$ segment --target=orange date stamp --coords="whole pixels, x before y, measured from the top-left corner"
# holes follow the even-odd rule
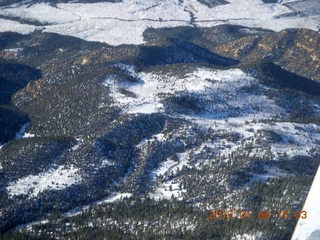
[[[306,219],[307,217],[307,211],[301,210],[290,211],[288,210],[278,210],[274,211],[268,210],[260,210],[256,213],[253,213],[252,211],[236,209],[222,210],[215,210],[211,209],[208,214],[208,218],[209,220],[236,219],[240,219],[240,220],[257,218],[260,220],[268,220],[272,218],[277,218],[286,220],[293,219]]]

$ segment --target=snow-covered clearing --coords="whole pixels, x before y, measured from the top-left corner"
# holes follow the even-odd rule
[[[119,201],[125,198],[129,198],[133,195],[130,193],[118,193],[102,201],[100,201],[98,202],[105,203],[111,203],[117,201]]]
[[[319,15],[307,15],[303,16],[295,15],[288,16],[294,11],[281,3],[265,4],[259,0],[229,0],[230,4],[220,5],[210,8],[196,0],[187,0],[183,1],[175,0],[154,0],[142,1],[122,0],[124,1],[113,3],[109,2],[97,3],[61,3],[54,6],[44,3],[39,3],[31,5],[12,5],[0,8],[1,14],[8,17],[20,18],[24,20],[40,22],[43,26],[39,27],[32,25],[22,24],[17,21],[0,19],[0,31],[14,31],[22,33],[29,33],[37,29],[43,29],[44,31],[57,33],[74,36],[87,40],[105,42],[112,45],[131,44],[142,44],[144,41],[142,34],[148,27],[159,28],[181,26],[191,26],[195,25],[203,27],[207,27],[225,23],[241,25],[249,27],[260,27],[270,29],[277,31],[288,28],[306,28],[318,30],[320,19]],[[300,8],[307,5],[299,5]]]
[[[173,181],[172,180],[162,184],[152,193],[149,194],[149,198],[150,197],[156,200],[165,199],[170,199],[173,197],[174,197],[179,200],[183,199],[183,198],[182,194],[187,191],[181,188],[179,182]]]
[[[282,136],[283,142],[276,144],[271,144],[271,151],[277,156],[280,154],[285,154],[291,157],[298,155],[308,155],[314,149],[319,147],[320,131],[320,127],[314,124],[308,124],[286,123],[278,123],[273,126],[267,128],[272,130]]]
[[[174,197],[181,200],[183,198],[182,194],[187,191],[181,187],[183,186],[175,179],[173,180],[169,180],[162,183],[151,193],[148,196],[156,200],[165,199],[171,199],[171,197]],[[151,175],[154,178],[151,180],[155,180],[157,176],[164,176],[170,172],[175,173],[182,169],[183,166],[188,166],[190,150],[186,150],[188,151],[181,153],[177,153],[178,159],[178,161],[174,161],[170,158],[166,161],[161,163],[158,169],[154,170]]]
[[[179,164],[175,161],[169,158],[167,161],[161,163],[158,169],[157,169],[152,173],[156,176],[160,176],[163,175],[173,168],[174,167],[178,165]]]
[[[206,111],[203,115],[204,118],[220,119],[235,116],[235,117],[253,115],[259,110],[259,116],[262,118],[267,118],[277,113],[284,112],[281,108],[275,105],[272,100],[263,95],[255,94],[252,90],[250,94],[245,89],[257,84],[257,80],[238,69],[222,70],[215,70],[204,68],[200,68],[190,73],[184,78],[173,76],[169,74],[165,75],[160,75],[157,73],[135,73],[134,77],[138,76],[139,82],[134,83],[125,81],[120,81],[114,76],[109,76],[103,83],[111,89],[111,96],[115,99],[116,103],[124,112],[131,113],[151,113],[164,111],[163,101],[166,96],[183,93],[197,98],[206,103]],[[123,93],[123,89],[131,93],[130,95]],[[261,90],[264,87],[260,86]]]
[[[241,25],[249,27],[259,27],[279,31],[288,28],[298,28],[302,27],[316,30],[319,25],[319,16],[310,16],[300,17],[296,16],[292,17],[278,17],[282,15],[292,13],[292,10],[282,4],[277,3],[271,4],[265,4],[261,1],[257,0],[246,0],[242,1],[236,0],[227,0],[231,4],[222,5],[209,9],[204,5],[195,0],[185,0],[185,4],[188,6],[193,6],[188,9],[194,9],[194,13],[196,18],[196,25],[203,27],[208,27],[214,25],[224,23]]]
[[[272,152],[274,161],[285,155],[289,158],[300,155],[305,156],[311,156],[313,151],[319,151],[320,127],[314,124],[301,124],[290,122],[280,122],[266,123],[258,120],[277,118],[279,115],[286,116],[287,111],[278,105],[274,98],[270,97],[271,88],[263,85],[255,78],[239,69],[219,70],[204,68],[199,68],[181,76],[168,73],[162,74],[155,72],[135,72],[133,67],[119,64],[119,68],[138,80],[134,82],[122,80],[115,76],[108,76],[103,84],[110,88],[115,105],[121,108],[124,114],[129,113],[143,113],[166,112],[166,102],[168,97],[185,95],[194,97],[195,102],[199,101],[204,112],[196,113],[175,113],[175,109],[170,114],[174,117],[181,117],[190,121],[205,129],[211,128],[217,133],[221,133],[224,137],[216,139],[210,139],[194,149],[190,149],[183,153],[177,153],[178,161],[170,158],[159,164],[158,168],[153,170],[151,176],[153,183],[157,176],[164,176],[170,172],[175,173],[184,166],[197,167],[202,161],[190,165],[190,152],[194,156],[209,148],[215,155],[227,162],[234,153],[246,151],[246,146],[254,146],[248,156],[264,158]],[[287,173],[277,168],[266,166],[265,173],[261,174],[252,173],[252,181],[262,181],[272,178],[285,177]],[[164,182],[150,196],[157,198],[170,198],[172,194],[178,197],[182,196],[179,192],[168,190],[172,182]],[[137,147],[142,148],[148,142],[153,141],[153,139],[142,139]],[[265,132],[276,139],[268,140],[260,134]],[[225,138],[232,133],[239,136],[234,140]],[[317,112],[320,108],[316,103],[312,105]],[[263,146],[256,140],[267,141]]]
[[[320,127],[315,124],[301,124],[289,122],[278,122],[271,124],[248,121],[247,117],[233,118],[229,118],[228,121],[202,118],[198,119],[193,117],[192,120],[193,120],[200,125],[206,127],[211,127],[219,131],[226,131],[240,134],[241,138],[240,141],[252,142],[253,143],[257,137],[256,134],[259,131],[267,131],[275,133],[281,136],[281,140],[277,142],[273,142],[268,144],[272,153],[274,154],[274,160],[278,159],[281,156],[285,155],[290,158],[298,155],[305,156],[312,155],[312,151],[319,151]],[[207,145],[215,150],[220,157],[228,158],[228,155],[243,148],[243,143],[223,140],[213,142]],[[264,153],[259,146],[259,144],[255,144],[253,145],[257,148],[252,150],[250,156],[255,155],[256,157],[263,156]],[[257,119],[262,116],[257,113]]]
[[[262,174],[250,173],[252,177],[251,176],[250,182],[246,185],[249,185],[255,182],[266,181],[269,179],[276,178],[286,177],[289,174],[287,173],[286,173],[282,170],[276,167],[269,167],[267,166],[263,169],[266,170],[266,173]]]
[[[45,172],[43,172],[37,175],[30,175],[26,177],[20,179],[14,182],[9,183],[7,190],[11,197],[18,195],[28,195],[34,197],[38,195],[41,192],[48,189],[53,190],[61,190],[66,188],[74,184],[79,184],[82,179],[80,174],[79,176],[79,169],[78,169],[72,165],[70,166],[60,166],[57,168],[53,168]]]

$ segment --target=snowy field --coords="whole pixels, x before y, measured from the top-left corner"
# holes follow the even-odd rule
[[[103,83],[111,89],[111,96],[116,100],[115,104],[121,108],[125,113],[147,113],[164,112],[163,102],[164,98],[176,94],[184,94],[193,97],[198,98],[201,102],[206,103],[205,112],[202,117],[210,119],[222,119],[234,116],[235,117],[246,116],[250,115],[251,119],[254,114],[259,108],[259,118],[270,118],[276,113],[280,113],[285,110],[275,105],[272,100],[266,96],[248,92],[244,90],[256,84],[257,80],[238,69],[222,70],[215,70],[203,68],[198,69],[190,73],[184,78],[177,77],[170,75],[160,75],[157,73],[134,73],[131,66],[122,65],[121,68],[127,68],[131,75],[136,78],[141,79],[136,83],[119,81],[116,76],[109,76]],[[129,95],[123,94],[123,89],[133,94]],[[261,90],[265,87],[261,85]]]
[[[41,192],[45,190],[61,190],[66,188],[74,184],[79,184],[81,181],[81,177],[78,172],[80,170],[71,165],[70,167],[64,166],[60,166],[55,169],[53,168],[45,172],[43,172],[37,175],[30,175],[26,177],[22,178],[15,182],[11,182],[7,188],[8,193],[12,197],[18,195],[27,195],[35,197]]]
[[[288,28],[307,28],[315,30],[319,29],[320,17],[318,13],[319,4],[315,4],[313,0],[310,0],[305,4],[300,1],[290,1],[288,4],[299,2],[292,7],[282,4],[277,3],[273,4],[265,4],[259,0],[229,0],[230,4],[222,5],[210,8],[196,0],[186,0],[182,1],[176,0],[154,0],[142,1],[124,0],[121,2],[113,3],[109,2],[97,3],[73,3],[57,4],[55,7],[45,3],[37,3],[32,5],[26,4],[14,4],[0,8],[0,15],[16,19],[27,20],[30,24],[23,24],[16,20],[10,20],[0,19],[0,31],[13,31],[23,33],[28,33],[38,29],[48,32],[53,32],[61,34],[75,36],[87,40],[105,42],[112,45],[129,44],[140,44],[144,43],[142,34],[149,27],[157,28],[181,26],[196,26],[207,27],[222,24],[236,24],[251,27],[260,27],[273,30],[278,31]],[[313,8],[312,14],[305,14],[309,12],[310,4],[312,4]],[[306,13],[302,15],[294,14],[298,11]],[[36,23],[41,23],[41,26],[36,26]]]
[[[0,31],[3,32],[9,31],[16,32],[23,34],[28,34],[38,29],[37,27],[32,25],[19,23],[19,22],[0,18]],[[0,14],[1,12],[3,10],[0,10]]]

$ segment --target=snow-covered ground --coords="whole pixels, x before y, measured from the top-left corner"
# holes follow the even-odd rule
[[[190,163],[190,160],[208,148],[212,150],[216,156],[228,162],[231,155],[238,152],[245,152],[245,143],[253,143],[253,149],[251,155],[259,156],[263,159],[267,153],[254,143],[256,139],[255,133],[259,130],[266,130],[281,134],[282,140],[277,143],[270,143],[272,154],[274,154],[273,160],[277,160],[279,156],[286,154],[289,158],[296,156],[308,156],[312,155],[312,150],[320,151],[317,140],[320,139],[320,127],[313,124],[300,124],[284,122],[282,123],[276,123],[272,126],[264,123],[244,123],[236,125],[220,120],[214,122],[216,131],[237,133],[241,134],[241,138],[235,142],[222,139],[213,141],[209,140],[197,147],[178,154],[178,161],[175,161],[170,158],[160,164],[159,167],[152,172],[154,179],[158,176],[165,176],[170,172],[175,173],[179,172],[184,165],[190,168],[197,167],[201,168],[200,163],[210,163],[212,159],[203,160],[199,158],[196,163]],[[255,182],[266,181],[273,178],[282,178],[292,174],[278,167],[266,165],[263,173],[259,173],[249,172],[251,178],[248,186]],[[165,181],[156,188],[149,196],[155,199],[170,198],[172,194],[180,200],[183,189],[179,193],[177,188],[170,192],[169,187],[173,180],[169,181]],[[286,143],[289,138],[292,144]],[[249,129],[255,129],[253,132]],[[212,124],[211,120],[208,122]]]
[[[233,240],[255,240],[260,238],[263,234],[260,232],[256,233],[248,234],[239,235],[241,234],[234,234],[234,236],[230,239]]]
[[[278,31],[287,28],[306,28],[318,30],[320,19],[319,15],[292,16],[288,16],[293,10],[282,4],[277,3],[273,4],[265,4],[259,0],[229,0],[230,4],[220,5],[210,8],[196,0],[150,0],[144,1],[122,0],[124,1],[113,3],[109,2],[95,3],[63,3],[52,6],[46,3],[38,3],[31,5],[12,5],[0,8],[0,14],[9,17],[17,17],[26,20],[40,22],[43,26],[39,27],[32,25],[22,24],[17,21],[0,19],[0,31],[14,31],[24,33],[28,33],[40,28],[46,31],[75,36],[87,40],[105,42],[112,45],[129,44],[140,44],[144,43],[142,34],[148,27],[158,28],[180,26],[212,26],[220,24],[236,24],[251,27],[260,27]],[[299,5],[301,9],[304,5]],[[278,17],[286,15],[287,17]]]
[[[29,124],[30,123],[26,123],[22,126],[21,126],[20,130],[16,133],[16,137],[14,138],[19,139],[23,138],[23,137],[25,133],[27,128],[28,128]]]
[[[229,130],[227,131],[240,134],[241,139],[252,142],[254,142],[254,134],[258,131],[264,130],[265,131],[270,131],[278,134],[282,137],[281,141],[269,144],[271,151],[274,155],[274,160],[278,159],[279,156],[285,155],[289,157],[292,157],[300,155],[304,156],[311,155],[313,150],[317,149],[319,152],[319,146],[318,141],[320,138],[320,127],[314,124],[301,124],[289,122],[278,122],[271,125],[266,123],[262,123],[246,122],[246,118],[240,118],[236,119],[234,118],[228,119],[228,123],[224,120],[198,119],[193,118],[197,123],[207,127],[213,127],[218,131],[222,131]],[[212,148],[222,157],[227,158],[231,153],[241,149],[242,145],[238,142],[228,142],[224,139],[223,142],[219,141],[208,143],[204,143],[205,146]],[[257,149],[252,151],[250,155],[255,154],[255,156],[263,155],[263,153],[257,144],[256,146]]]
[[[186,6],[195,13],[196,21],[197,25],[202,26],[212,26],[213,23],[225,23],[241,25],[252,27],[260,27],[277,31],[287,28],[298,28],[303,27],[317,30],[317,26],[319,26],[319,17],[315,16],[297,17],[286,17],[278,18],[278,16],[291,13],[293,11],[284,5],[276,3],[274,4],[265,4],[261,1],[257,0],[246,0],[242,1],[236,0],[227,0],[231,4],[221,5],[209,10],[206,6],[194,0],[185,0]]]
[[[124,114],[164,112],[165,108],[164,103],[168,97],[175,95],[180,96],[181,94],[193,96],[201,102],[201,108],[206,110],[197,114],[191,113],[179,114],[173,109],[172,117],[181,117],[190,121],[205,129],[212,128],[217,132],[239,134],[239,140],[233,141],[225,138],[214,140],[208,140],[192,150],[192,155],[198,154],[206,148],[211,148],[215,155],[227,162],[233,153],[246,151],[246,144],[254,147],[249,155],[264,158],[270,150],[273,155],[271,159],[276,160],[285,155],[290,159],[295,156],[311,156],[313,151],[319,151],[320,127],[314,124],[302,124],[290,122],[277,122],[271,123],[259,122],[259,120],[276,118],[280,115],[286,116],[288,111],[278,105],[275,98],[270,98],[269,94],[272,89],[260,84],[258,80],[238,69],[216,70],[205,68],[199,68],[186,73],[182,77],[170,73],[162,74],[155,72],[135,72],[133,67],[119,64],[118,67],[135,78],[136,82],[122,80],[113,75],[107,77],[103,84],[109,87],[115,104],[122,109]],[[200,162],[193,166],[189,165],[191,149],[177,154],[178,160],[168,159],[160,164],[151,174],[152,182],[159,176],[165,176],[169,171],[175,173],[184,166],[196,167]],[[182,192],[173,187],[170,192],[169,185],[176,186],[172,181],[164,181],[150,196],[156,199],[169,198],[173,195],[180,198]],[[252,174],[251,182],[258,181],[264,181],[270,178],[277,178],[284,177],[289,173],[282,171],[274,166],[266,166],[264,174]],[[268,143],[263,147],[257,141],[262,130],[279,137],[279,139]],[[151,139],[143,139],[137,147],[142,148],[149,142],[155,141]],[[317,103],[312,103],[314,110],[319,111],[320,107]]]
[[[70,149],[73,151],[74,151],[78,150],[83,143],[84,139],[83,141],[83,138],[79,137],[75,139],[77,140],[75,141],[77,141],[75,145]]]
[[[69,211],[64,214],[65,217],[70,217],[75,216],[84,212],[85,211],[86,211],[91,207],[96,206],[107,203],[112,203],[114,202],[123,200],[124,198],[128,198],[132,197],[132,194],[130,193],[116,193],[106,198],[95,202],[90,204],[91,205],[86,205],[81,207],[75,208]]]
[[[178,163],[175,161],[169,158],[167,161],[161,163],[159,167],[160,168],[158,168],[152,173],[156,176],[164,175],[166,173],[171,169],[175,167]]]
[[[115,195],[108,198],[100,202],[103,203],[109,203],[121,200],[125,198],[129,198],[133,195],[130,193],[117,193],[119,194],[115,194]]]
[[[61,190],[66,188],[74,184],[79,184],[82,179],[79,173],[79,169],[78,169],[72,165],[70,166],[60,166],[57,168],[53,168],[45,172],[43,172],[37,175],[30,175],[26,177],[20,179],[14,182],[9,183],[8,187],[6,188],[9,193],[11,197],[18,195],[27,195],[35,197],[39,193],[45,190]]]
[[[22,5],[21,5],[17,7],[13,7],[14,5],[11,7],[2,9],[1,13],[6,16],[15,16],[28,20],[36,20],[42,23],[55,24],[61,24],[78,20],[80,20],[80,16],[77,15],[72,13],[73,12],[66,11],[62,9],[53,7],[48,4],[44,3],[37,3],[39,4],[28,5],[30,4]]]
[[[280,154],[285,154],[291,157],[298,155],[308,155],[311,150],[318,147],[318,141],[320,138],[320,129],[318,125],[312,124],[307,124],[285,123],[278,123],[273,126],[267,128],[277,133],[282,136],[283,142],[276,144],[271,144],[271,150],[276,156],[276,157]]]
[[[175,180],[167,180],[169,181],[165,181],[158,186],[157,187],[153,192],[149,194],[149,198],[150,197],[156,200],[163,199],[170,199],[172,196],[179,200],[183,199],[182,194],[183,193],[187,191],[181,187],[183,186],[181,185],[180,185],[179,181]],[[188,166],[190,150],[185,151],[187,152],[179,153],[177,154],[178,158],[178,161],[174,161],[170,158],[166,161],[161,163],[159,167],[152,172],[151,177],[155,180],[157,176],[163,176],[169,173],[169,171],[173,173],[175,173],[180,170],[181,170],[183,166]]]
[[[320,207],[319,203],[320,195],[320,167],[319,167],[306,200],[303,210],[307,212],[306,219],[300,218],[297,224],[293,235],[291,240],[316,240],[320,239]]]
[[[179,200],[183,199],[182,194],[187,191],[186,190],[182,188],[180,188],[180,186],[179,182],[174,181],[170,180],[170,181],[164,183],[160,186],[152,193],[149,194],[149,198],[150,197],[156,200],[163,199],[170,199],[173,197],[174,197]]]
[[[42,29],[39,27],[37,27],[33,25],[27,24],[23,24],[16,21],[11,20],[3,19],[0,18],[0,32],[7,32],[5,31],[17,32],[23,34],[28,34],[38,29]],[[0,12],[1,14],[1,9]]]
[[[26,131],[28,129],[29,123],[25,123],[25,124],[21,126],[20,130],[16,133],[16,135],[15,139],[17,140],[23,138],[30,138],[35,136],[35,135]]]
[[[262,174],[250,173],[252,177],[251,177],[250,181],[247,185],[247,186],[255,182],[263,182],[269,180],[267,179],[278,178],[285,177],[289,174],[284,171],[276,167],[265,167],[266,173]]]
[[[276,113],[282,113],[283,109],[274,104],[267,96],[255,94],[253,91],[249,94],[243,89],[257,83],[257,80],[238,69],[222,70],[216,70],[204,68],[199,68],[183,78],[170,75],[160,75],[157,73],[143,73],[145,72],[130,74],[134,77],[138,77],[139,81],[134,83],[130,82],[120,81],[114,76],[109,76],[103,83],[111,89],[111,96],[116,100],[116,104],[125,112],[130,113],[151,113],[164,111],[163,101],[166,96],[173,95],[177,93],[184,93],[191,96],[199,97],[199,99],[206,103],[206,112],[203,117],[211,119],[218,119],[231,117],[235,113],[235,117],[253,115],[259,108],[259,118],[266,118],[271,117]],[[127,95],[123,93],[123,89],[133,94]],[[131,65],[126,68],[131,69]]]

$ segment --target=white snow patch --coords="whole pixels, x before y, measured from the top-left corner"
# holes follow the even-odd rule
[[[7,48],[9,49],[4,49],[3,52],[10,55],[8,57],[12,58],[13,57],[17,57],[20,52],[23,51],[23,48]]]
[[[60,24],[68,22],[72,22],[78,20],[82,17],[76,15],[69,11],[65,11],[65,10],[54,7],[46,3],[37,3],[39,4],[26,5],[22,5],[18,7],[10,8],[5,8],[1,9],[1,13],[6,16],[12,16],[22,18],[28,20],[36,20],[42,23],[55,24],[60,23]]]
[[[74,184],[79,184],[82,179],[79,173],[79,169],[78,169],[72,165],[70,166],[60,166],[56,169],[53,168],[45,172],[43,172],[38,175],[30,175],[26,177],[20,179],[14,182],[9,183],[7,190],[9,192],[9,196],[12,197],[18,195],[29,195],[33,197],[37,196],[37,194],[45,190],[51,189],[52,190],[61,190],[66,188]]]
[[[33,229],[31,228],[36,225],[42,225],[48,223],[49,221],[50,220],[46,219],[44,220],[43,220],[31,222],[27,224],[22,224],[15,227],[15,231],[16,230],[28,229],[29,231]]]
[[[70,149],[73,151],[75,151],[79,149],[83,142],[83,139],[82,138],[78,138],[76,139],[77,143]]]
[[[178,164],[177,162],[169,158],[167,161],[161,163],[159,167],[159,168],[152,172],[157,176],[164,175],[166,173],[171,169]]]
[[[287,122],[278,122],[273,124],[269,124],[256,122],[252,122],[254,118],[249,119],[245,117],[233,118],[228,118],[228,121],[218,119],[202,118],[197,118],[195,117],[189,118],[201,126],[214,128],[217,131],[235,132],[241,134],[241,138],[240,141],[254,142],[254,135],[259,130],[267,130],[275,132],[281,136],[282,140],[278,142],[267,144],[271,147],[271,151],[274,155],[274,160],[278,159],[281,156],[285,155],[289,158],[299,155],[303,155],[305,156],[309,155],[314,151],[320,151],[318,141],[320,138],[320,127],[314,124],[302,124]],[[215,149],[215,150],[220,157],[224,157],[227,161],[229,155],[236,151],[240,150],[244,143],[233,142],[229,142],[224,139],[219,140],[219,139],[209,144],[206,143],[208,147]],[[259,146],[254,144],[255,147],[250,154],[250,156],[256,155],[256,157],[263,156],[265,153]],[[262,117],[258,112],[257,116]],[[251,122],[246,122],[250,120]]]
[[[259,232],[258,233],[244,234],[241,235],[239,234],[232,237],[231,240],[255,240],[260,238],[263,234]]]
[[[107,166],[111,166],[115,164],[110,160],[108,159],[104,159],[101,161],[101,165],[100,166],[102,167]]]
[[[144,138],[144,139],[141,140],[137,145],[138,148],[140,148],[147,144],[149,140],[149,139]]]
[[[291,240],[315,240],[320,238],[320,220],[319,222],[320,210],[319,200],[320,198],[320,167],[319,167],[311,187],[303,209],[303,210],[307,212],[307,218],[304,219],[300,218],[297,224],[293,235]]]
[[[192,151],[190,148],[189,150],[185,150],[187,151],[181,153],[177,153],[178,159],[178,161],[179,163],[171,169],[174,172],[176,172],[182,169],[183,166],[189,166],[189,160],[190,152]]]
[[[95,202],[89,205],[84,206],[76,208],[73,209],[63,214],[64,217],[72,217],[80,214],[86,211],[91,207],[98,206],[105,203],[110,203],[123,200],[125,198],[129,198],[133,195],[130,193],[114,193],[109,197]]]
[[[151,137],[157,140],[157,141],[162,142],[166,140],[166,138],[164,134],[162,133],[158,133],[160,134],[156,134]]]
[[[77,144],[75,145],[71,148],[73,152],[74,151],[75,151],[79,149],[80,145],[81,144]]]
[[[145,138],[140,141],[137,145],[138,148],[142,148],[147,144],[151,142],[154,142],[155,140],[161,142],[166,140],[166,138],[165,138],[163,133],[158,133],[160,134],[156,134],[152,135],[150,139]]]
[[[27,128],[28,128],[29,124],[30,123],[25,123],[16,134],[16,137],[14,138],[19,139],[23,138],[23,137],[25,133]]]
[[[143,113],[164,112],[162,101],[167,96],[182,92],[188,95],[200,96],[202,100],[206,102],[206,113],[202,116],[207,119],[209,118],[214,119],[229,118],[233,116],[237,119],[240,115],[249,119],[255,117],[255,113],[258,113],[257,117],[262,118],[268,118],[272,117],[277,113],[285,112],[284,110],[276,105],[272,100],[261,94],[249,93],[241,89],[257,84],[257,79],[248,75],[239,69],[221,70],[216,70],[205,68],[200,68],[188,74],[183,78],[173,76],[169,74],[159,75],[159,73],[144,73],[146,72],[134,73],[130,72],[131,75],[139,79],[139,81],[134,83],[118,79],[118,77],[111,75],[106,78],[104,85],[108,86],[111,91],[111,96],[115,99],[115,104],[128,113]],[[123,89],[131,93],[130,95],[123,93]],[[127,69],[131,68],[128,65]]]
[[[271,151],[276,154],[276,156],[284,154],[291,157],[298,155],[308,155],[311,150],[319,148],[319,145],[316,139],[320,139],[320,127],[314,124],[303,124],[284,122],[279,122],[270,127],[269,125],[268,129],[272,130],[282,136],[283,142],[271,144]]]
[[[111,197],[102,201],[103,203],[107,203],[123,200],[125,198],[129,198],[133,195],[130,193],[118,193]]]
[[[27,34],[31,33],[36,30],[42,28],[38,27],[34,26],[35,25],[23,24],[15,21],[4,19],[0,19],[0,32],[4,32],[8,31],[15,32],[22,34]],[[1,11],[1,7],[0,9]]]
[[[46,3],[38,3],[30,5],[26,4],[14,5],[0,8],[1,14],[12,17],[18,17],[27,20],[35,20],[45,24],[40,28],[32,25],[22,24],[16,21],[4,20],[0,19],[0,31],[15,31],[23,33],[29,33],[36,29],[43,29],[44,31],[57,33],[74,36],[87,40],[105,42],[112,45],[131,44],[144,44],[143,33],[148,27],[158,28],[195,25],[208,27],[220,24],[235,24],[250,27],[260,27],[270,29],[277,31],[288,28],[307,28],[318,31],[320,16],[307,16],[277,17],[285,14],[289,14],[293,11],[284,5],[278,3],[272,4],[265,4],[258,0],[229,0],[230,4],[220,5],[213,8],[209,8],[195,0],[186,0],[182,2],[178,0],[156,0],[140,1],[124,0],[116,3],[107,2],[99,3],[73,3],[57,4],[56,8]],[[191,24],[191,12],[194,16],[194,22]]]
[[[29,123],[25,123],[27,124],[24,124],[16,134],[16,135],[15,139],[17,140],[23,138],[30,138],[35,137],[35,134],[29,133],[31,132],[26,132],[27,129],[29,125]]]
[[[165,182],[152,193],[149,193],[149,197],[155,199],[155,200],[166,199],[170,199],[173,197],[177,198],[179,200],[183,199],[182,194],[187,191],[184,189],[180,189],[179,184],[180,186],[179,182],[172,180],[171,181]]]
[[[220,5],[213,8],[209,8],[196,0],[185,0],[184,2],[188,9],[192,11],[195,15],[197,26],[206,27],[222,24],[235,24],[250,27],[259,27],[279,31],[288,28],[300,28],[302,27],[311,29],[317,32],[320,18],[319,16],[309,16],[301,17],[297,16],[287,17],[277,17],[282,15],[292,13],[292,10],[284,5],[276,3],[272,4],[265,4],[259,0],[245,0],[241,1],[237,0],[233,0],[227,1],[231,4]]]
[[[171,199],[172,196],[178,199],[179,200],[183,199],[183,198],[182,194],[187,191],[181,187],[179,182],[177,179],[173,179],[162,183],[151,193],[148,193],[150,197],[156,200],[163,199]],[[160,164],[160,167],[152,172],[151,177],[152,175],[154,179],[157,176],[164,175],[170,171],[174,173],[182,169],[183,166],[189,166],[188,161],[188,157],[190,153],[191,150],[188,150],[182,153],[177,153],[178,158],[178,162],[171,160],[173,159],[168,159],[168,160]]]
[[[277,167],[265,166],[265,170],[267,171],[267,175],[271,178],[275,178],[284,177],[288,175],[288,173],[287,173],[281,169]]]
[[[64,35],[68,35],[77,37],[85,40],[92,41],[106,42],[108,44],[116,46],[124,44],[137,44],[135,45],[143,44],[144,42],[142,34],[147,28],[152,27],[158,28],[165,27],[173,27],[185,25],[178,21],[172,22],[168,25],[164,23],[147,20],[128,21],[124,20],[125,21],[114,19],[82,19],[84,20],[76,21],[71,23],[54,25],[49,25],[45,28],[44,32],[52,32]]]
[[[30,132],[25,132],[22,138],[30,138],[35,137],[35,134],[29,133]]]
[[[252,177],[247,185],[249,185],[255,182],[268,181],[266,180],[272,179],[284,177],[288,176],[288,173],[287,173],[276,167],[272,167],[266,166],[264,170],[266,170],[266,173],[261,174],[255,173],[249,173],[253,176]]]

